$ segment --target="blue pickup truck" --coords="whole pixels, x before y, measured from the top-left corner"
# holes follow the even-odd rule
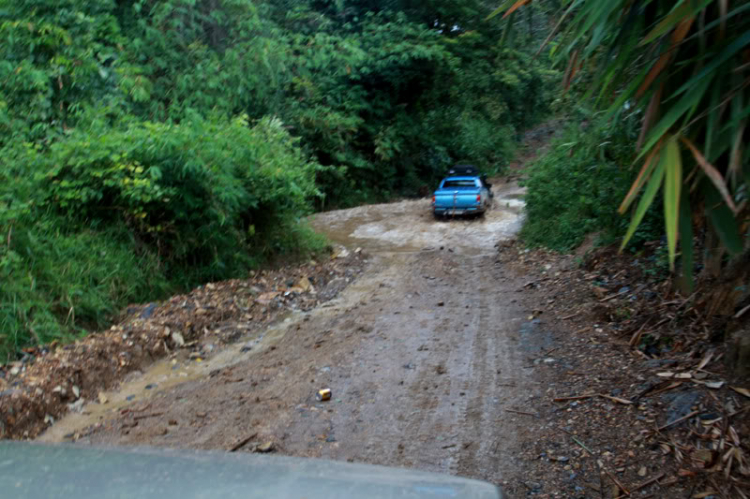
[[[433,195],[432,206],[435,217],[462,215],[483,215],[491,205],[492,197],[490,186],[478,172],[468,168],[463,170],[459,169],[451,170],[454,174],[443,179],[438,189]]]

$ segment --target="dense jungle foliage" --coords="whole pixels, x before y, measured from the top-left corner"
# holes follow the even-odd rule
[[[485,20],[496,5],[482,1],[346,0],[0,0],[0,363],[30,344],[68,338],[102,326],[127,302],[156,299],[173,290],[209,280],[237,276],[273,255],[310,253],[326,244],[301,221],[312,211],[413,195],[436,180],[447,167],[461,160],[478,164],[486,171],[499,170],[508,160],[519,132],[544,116],[555,77],[542,60],[531,58],[530,47],[538,45],[548,29],[545,9],[535,6],[516,33]]]
[[[719,0],[611,0],[561,0],[555,26],[540,50],[549,50],[561,68],[565,68],[564,88],[578,95],[597,126],[585,138],[568,131],[569,145],[560,144],[538,163],[530,183],[529,225],[525,232],[532,242],[562,248],[576,244],[581,232],[593,229],[619,232],[626,247],[643,228],[643,220],[652,220],[657,205],[663,221],[656,235],[666,235],[665,245],[672,268],[680,256],[684,287],[690,291],[693,275],[698,268],[714,276],[748,258],[750,247],[750,153],[747,124],[750,111],[750,3]],[[559,194],[555,201],[544,197],[550,192],[542,179],[556,178],[559,173],[575,178],[571,195]],[[506,0],[492,13],[511,20],[531,4],[531,0]],[[568,224],[544,234],[541,227],[549,221],[543,214],[554,212],[559,219],[573,220],[580,213],[581,225]],[[619,204],[619,212],[630,219],[626,228],[611,218],[612,201]],[[571,165],[562,170],[561,147],[570,150]],[[619,199],[610,200],[600,197],[602,186]],[[624,136],[632,142],[630,149],[621,147]],[[646,231],[657,228],[649,222]],[[695,247],[704,249],[696,255]]]
[[[629,220],[618,213],[618,207],[630,188],[633,180],[633,171],[627,167],[633,160],[635,152],[633,146],[638,137],[639,121],[635,113],[614,124],[585,109],[577,109],[573,105],[560,123],[561,130],[546,152],[533,161],[527,170],[528,177],[521,182],[527,187],[526,208],[527,219],[520,236],[531,247],[542,246],[561,252],[573,250],[580,245],[588,234],[598,233],[598,244],[611,244],[620,240],[628,229]],[[635,251],[640,250],[645,242],[662,239],[663,216],[659,210],[649,210],[628,246]]]

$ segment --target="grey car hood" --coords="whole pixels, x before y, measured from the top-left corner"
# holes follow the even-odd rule
[[[502,499],[502,493],[490,484],[443,475],[357,464],[262,455],[133,448],[96,448],[70,445],[54,446],[0,441],[0,495],[22,499],[52,499],[56,498],[85,499],[232,499],[237,498],[324,499],[438,499],[455,498],[478,499]]]

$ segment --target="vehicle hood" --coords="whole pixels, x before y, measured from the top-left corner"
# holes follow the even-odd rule
[[[13,442],[0,442],[0,489],[19,499],[107,499],[111,498],[158,499],[232,499],[236,498],[291,499],[371,499],[433,499],[457,498],[476,499],[502,499],[499,489],[489,484],[453,477],[400,469],[394,469],[365,465],[242,453],[235,454],[181,450],[102,448],[66,445],[55,446]]]

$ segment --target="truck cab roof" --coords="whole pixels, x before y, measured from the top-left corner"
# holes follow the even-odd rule
[[[467,175],[478,176],[480,173],[478,168],[473,165],[455,165],[447,171],[447,176]]]

